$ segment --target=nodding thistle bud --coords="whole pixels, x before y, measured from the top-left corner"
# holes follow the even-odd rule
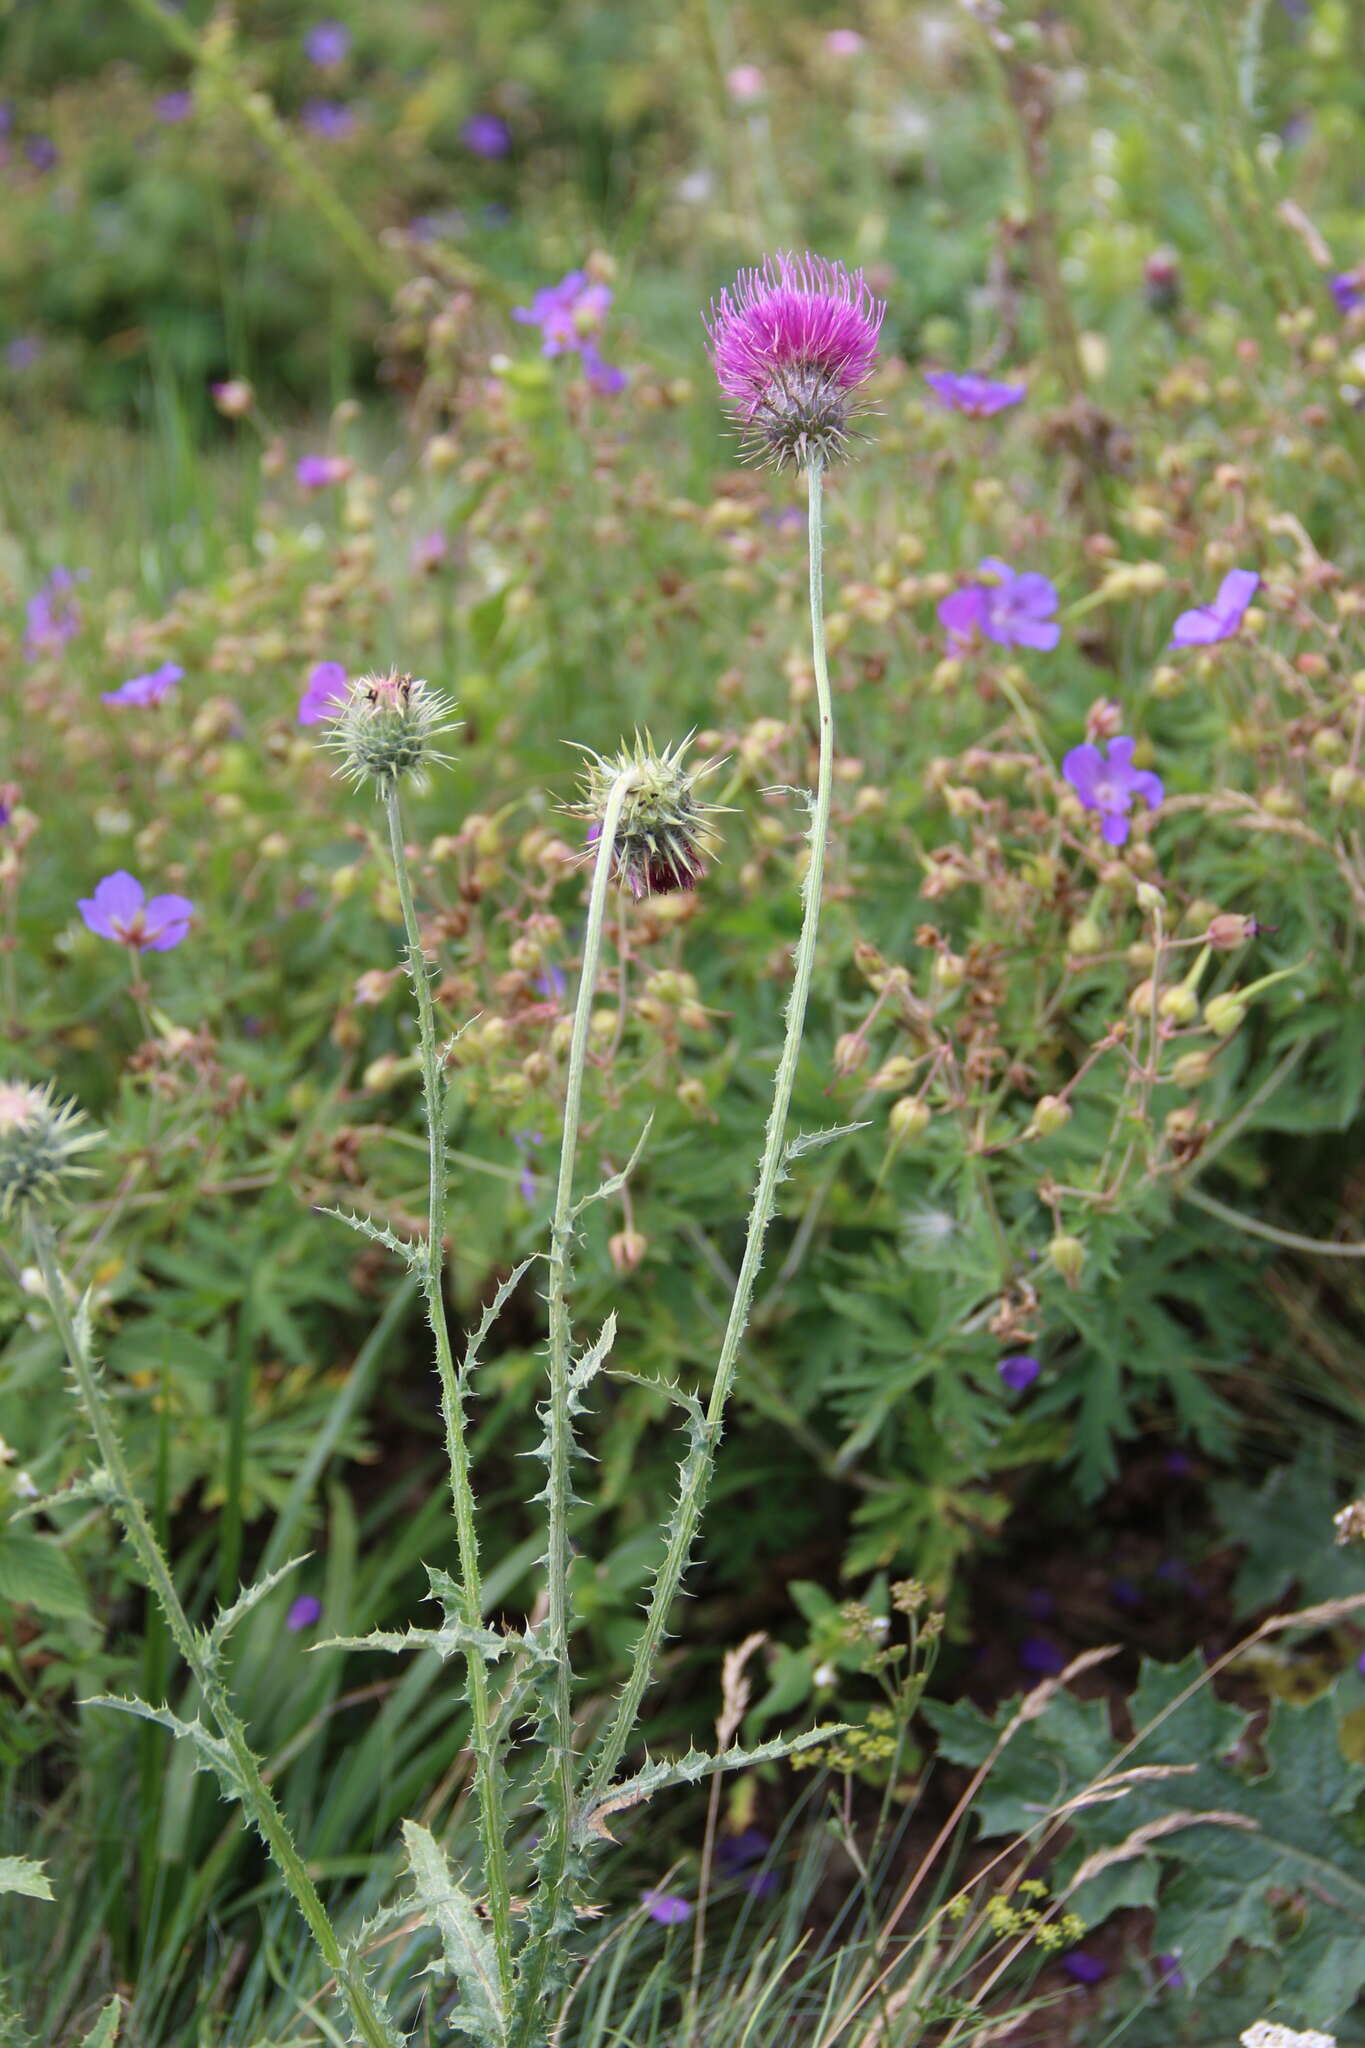
[[[342,771],[358,787],[372,780],[380,793],[389,782],[420,776],[426,768],[450,759],[433,745],[436,738],[452,729],[454,705],[448,697],[418,679],[392,671],[383,676],[363,675],[351,681],[346,696],[330,717],[324,743],[341,757]]]
[[[862,274],[814,255],[781,253],[757,269],[741,272],[733,287],[712,304],[707,326],[715,372],[751,450],[778,465],[825,464],[844,455],[857,392],[874,371],[885,305],[874,297]]]
[[[49,1086],[40,1087],[18,1082],[0,1082],[0,1218],[7,1220],[27,1210],[45,1208],[66,1195],[68,1181],[88,1175],[89,1169],[81,1163],[81,1155],[100,1142],[103,1133],[84,1127],[84,1115],[73,1103],[57,1103]]]
[[[719,763],[711,762],[695,773],[684,768],[681,760],[691,736],[669,749],[657,751],[649,735],[637,735],[631,748],[623,747],[612,757],[603,757],[585,748],[590,763],[583,784],[583,800],[574,810],[591,820],[586,842],[591,849],[599,839],[611,789],[622,778],[627,786],[615,837],[614,876],[637,899],[693,888],[704,871],[704,859],[714,851],[715,838],[708,822],[715,810],[698,802],[695,787]]]

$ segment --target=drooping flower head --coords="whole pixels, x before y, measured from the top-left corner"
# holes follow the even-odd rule
[[[589,763],[577,812],[591,821],[587,837],[589,848],[598,842],[612,786],[622,777],[628,778],[627,792],[617,828],[614,853],[614,878],[636,898],[693,888],[704,871],[704,859],[713,852],[715,836],[708,821],[715,811],[697,800],[697,784],[717,764],[713,763],[694,773],[681,764],[689,740],[659,752],[648,735],[637,734],[632,747],[621,747],[613,757],[603,757],[585,748]]]
[[[101,701],[110,706],[146,708],[157,705],[164,701],[184,678],[185,670],[178,664],[166,662],[150,672],[131,678],[114,690],[102,693]]]
[[[171,950],[187,937],[195,905],[182,895],[166,893],[147,899],[142,884],[127,871],[119,870],[100,879],[91,898],[77,901],[82,918],[89,931],[140,952]]]
[[[1058,601],[1056,589],[1049,579],[1037,572],[1016,572],[997,558],[987,558],[979,564],[977,574],[982,580],[951,593],[937,607],[937,617],[947,631],[950,652],[963,652],[978,634],[997,645],[1050,650],[1057,646],[1061,631],[1054,618]]]
[[[1216,597],[1211,605],[1193,608],[1179,615],[1174,624],[1170,645],[1178,647],[1215,644],[1233,637],[1239,629],[1260,582],[1259,574],[1250,570],[1232,569],[1223,579]]]
[[[1023,401],[1027,394],[1027,385],[995,381],[973,372],[958,373],[925,372],[924,380],[934,392],[944,407],[974,418],[990,417]]]
[[[359,787],[369,779],[381,796],[389,784],[401,778],[420,778],[427,768],[450,759],[433,742],[454,726],[453,704],[447,696],[423,680],[392,671],[384,675],[363,675],[350,682],[344,699],[323,714],[329,719],[325,743],[341,756],[342,772]]]
[[[44,1207],[65,1193],[67,1181],[89,1174],[80,1156],[101,1141],[102,1132],[83,1127],[84,1115],[72,1102],[57,1103],[50,1084],[42,1087],[15,1081],[0,1082],[0,1218],[6,1219],[29,1207]]]
[[[1098,812],[1102,821],[1102,836],[1108,845],[1121,846],[1127,841],[1130,829],[1129,811],[1135,796],[1154,810],[1165,798],[1162,780],[1152,772],[1133,769],[1132,758],[1136,744],[1133,738],[1120,735],[1108,742],[1107,759],[1098,746],[1087,743],[1070,750],[1063,760],[1063,775],[1085,808]]]
[[[749,445],[777,464],[827,463],[844,453],[857,392],[874,370],[885,305],[874,297],[862,274],[815,255],[780,253],[758,269],[741,272],[733,287],[713,302],[706,324],[715,372]]]

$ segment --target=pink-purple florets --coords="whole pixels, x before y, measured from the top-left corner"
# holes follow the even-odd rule
[[[856,392],[874,371],[885,305],[874,297],[861,272],[849,273],[842,265],[814,255],[781,253],[757,269],[741,272],[733,287],[714,301],[706,323],[716,375],[751,443],[778,463],[827,461],[843,452]]]

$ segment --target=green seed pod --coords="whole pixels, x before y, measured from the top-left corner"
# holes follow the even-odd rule
[[[1080,1239],[1067,1233],[1058,1233],[1052,1240],[1049,1247],[1049,1256],[1052,1266],[1072,1290],[1078,1286],[1086,1257],[1085,1247]]]
[[[1055,1095],[1044,1095],[1036,1104],[1032,1121],[1033,1127],[1040,1135],[1049,1136],[1061,1130],[1071,1118],[1072,1112],[1070,1106]]]

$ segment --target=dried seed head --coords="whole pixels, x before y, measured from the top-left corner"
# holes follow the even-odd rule
[[[428,767],[447,762],[450,757],[437,749],[434,740],[455,727],[454,704],[443,692],[432,689],[425,681],[392,671],[383,676],[363,675],[350,682],[346,696],[329,718],[324,743],[341,757],[342,772],[359,787],[371,780],[380,794],[391,780],[420,777]]]
[[[697,801],[696,786],[718,763],[713,761],[694,773],[681,764],[690,736],[671,749],[657,750],[649,736],[637,734],[632,747],[623,747],[612,757],[603,757],[586,749],[589,765],[583,784],[583,800],[575,810],[591,821],[586,840],[591,848],[599,838],[611,788],[623,777],[628,783],[615,840],[614,874],[636,899],[693,888],[704,871],[704,860],[714,852],[715,835],[709,823],[716,810]]]
[[[84,1115],[73,1103],[57,1103],[50,1086],[40,1087],[13,1081],[0,1082],[0,1217],[6,1220],[27,1210],[48,1207],[65,1196],[70,1180],[87,1176],[90,1170],[81,1163],[81,1155],[101,1141],[102,1133],[84,1126]]]

